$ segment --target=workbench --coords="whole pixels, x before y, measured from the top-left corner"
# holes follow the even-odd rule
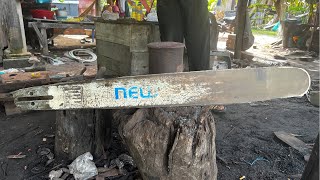
[[[94,42],[94,33],[95,27],[94,22],[73,22],[54,20],[42,19],[38,19],[34,18],[28,23],[28,27],[32,27],[35,31],[38,37],[40,44],[42,47],[42,51],[44,55],[48,55],[49,52],[48,47],[48,42],[55,38],[56,36],[51,37],[48,41],[46,29],[52,28],[61,29],[66,29],[70,28],[77,29],[92,29],[92,38]]]

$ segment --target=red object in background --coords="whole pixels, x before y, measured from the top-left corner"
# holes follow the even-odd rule
[[[52,11],[40,9],[33,9],[35,10],[31,10],[31,14],[33,18],[48,19],[53,19],[54,15],[54,12]]]
[[[114,5],[113,7],[112,5],[112,9],[114,13],[120,13],[119,7]]]

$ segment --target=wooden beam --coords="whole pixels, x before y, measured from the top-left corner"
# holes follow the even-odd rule
[[[21,114],[23,111],[14,104],[14,102],[6,102],[4,103],[5,111],[6,115],[8,116],[12,115]]]
[[[236,59],[241,59],[241,52],[243,45],[243,41],[245,28],[246,20],[246,15],[248,0],[240,0],[242,1],[238,1],[237,9],[237,13],[236,20],[237,20],[236,33],[235,52],[234,57]]]
[[[282,141],[293,148],[300,152],[301,154],[305,156],[310,154],[310,150],[306,144],[307,143],[305,143],[292,135],[283,131],[276,131],[278,132],[274,132],[275,136],[279,138]]]
[[[0,102],[2,102],[13,101],[14,100],[11,94],[7,93],[0,93]]]
[[[23,17],[22,15],[21,2],[18,0],[0,0],[5,2],[3,6],[5,7],[1,6],[1,11],[3,11],[3,18],[5,18],[6,26],[8,34],[8,43],[10,51],[14,54],[18,54],[22,53],[23,54],[27,53],[26,39],[24,31]]]
[[[93,23],[87,24],[89,23],[66,23],[48,22],[29,22],[28,25],[29,27],[33,27],[32,23],[33,24],[34,24],[39,28],[55,28],[66,29],[70,28],[79,29],[95,29],[95,25]]]
[[[41,32],[43,41],[42,48],[43,48],[42,50],[44,55],[49,55],[48,43],[47,36],[46,28],[41,28]]]

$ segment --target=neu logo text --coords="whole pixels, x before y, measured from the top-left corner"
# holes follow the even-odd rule
[[[145,88],[134,86],[129,88],[119,87],[115,88],[115,99],[118,100],[122,98],[126,99],[130,98],[131,99],[139,99],[137,98],[146,99],[153,98],[157,97],[158,94],[156,92],[152,91],[151,87],[149,86]]]

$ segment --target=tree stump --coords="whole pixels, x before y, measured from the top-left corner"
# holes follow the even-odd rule
[[[69,110],[57,111],[56,120],[55,152],[56,157],[59,159],[69,160],[73,160],[80,155],[86,152],[91,152],[95,157],[99,157],[104,154],[104,149],[110,144],[111,136],[111,129],[112,115],[110,110],[101,110],[84,109],[80,110]]]
[[[176,108],[161,108],[139,109],[132,115],[123,113],[123,111],[118,111],[114,114],[114,118],[120,121],[119,132],[136,164],[144,180],[179,180],[194,179],[198,180],[205,179],[215,180],[217,176],[215,137],[216,134],[214,120],[209,107],[178,107]]]

